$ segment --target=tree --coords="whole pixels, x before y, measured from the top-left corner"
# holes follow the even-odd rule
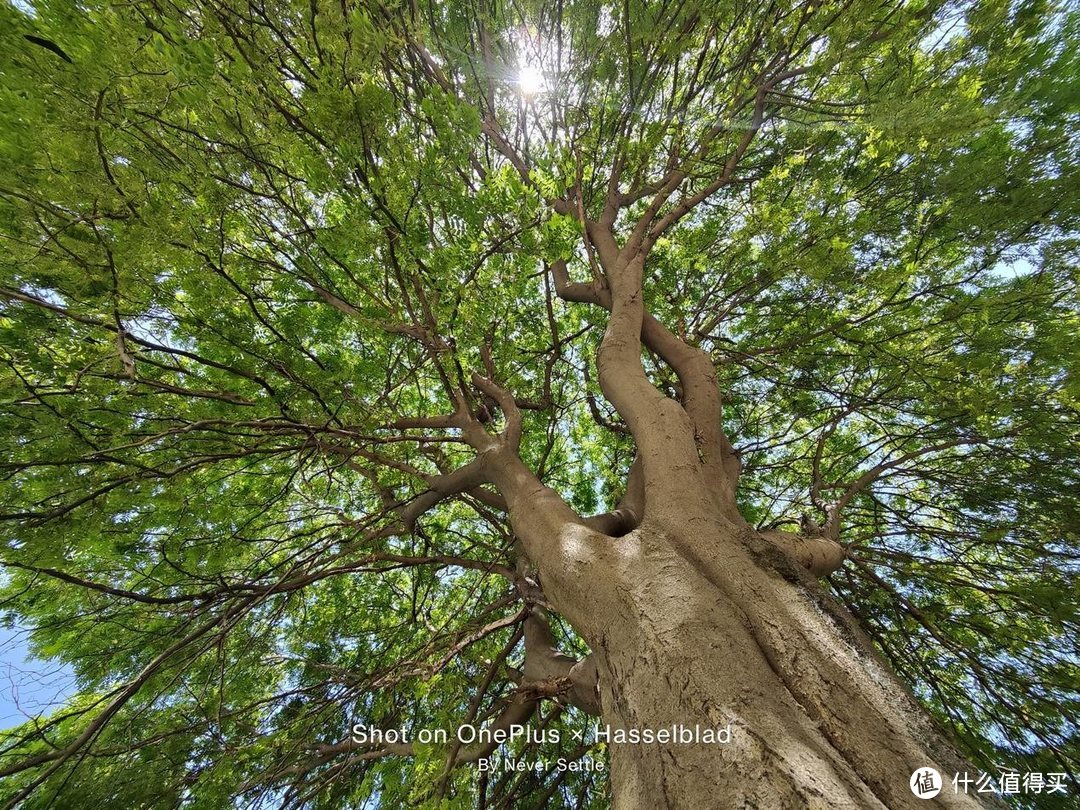
[[[40,655],[72,666],[79,689],[62,708],[5,733],[0,758],[5,806],[345,806],[890,807],[922,806],[907,785],[912,770],[1073,772],[1076,765],[1077,317],[1076,12],[1039,2],[588,3],[64,2],[45,0],[2,9],[0,227],[3,237],[3,606]],[[614,728],[727,727],[730,745],[600,744],[588,730],[596,721]],[[529,727],[504,753],[539,769],[477,773],[495,743],[421,740],[421,728]],[[352,727],[404,731],[365,742]],[[557,766],[609,762],[609,773]],[[1018,796],[1049,807],[1067,796]],[[982,799],[946,792],[949,807]]]

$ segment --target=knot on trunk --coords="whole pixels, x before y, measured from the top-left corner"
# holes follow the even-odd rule
[[[839,543],[824,536],[813,536],[806,534],[796,534],[779,530],[772,529],[759,531],[758,535],[774,546],[778,548],[804,568],[817,577],[825,576],[840,568],[847,556],[845,547]]]
[[[574,683],[570,677],[564,676],[523,683],[518,689],[518,693],[527,699],[536,700],[536,699],[557,697],[567,692],[573,687]]]

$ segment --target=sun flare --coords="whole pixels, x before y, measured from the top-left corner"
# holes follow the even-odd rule
[[[532,97],[541,92],[544,88],[544,80],[542,72],[534,66],[530,65],[525,65],[520,68],[518,76],[518,84],[522,94],[526,97]]]

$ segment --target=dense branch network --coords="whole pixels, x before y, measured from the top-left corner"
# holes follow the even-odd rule
[[[147,104],[109,81],[89,99],[93,151],[86,174],[101,185],[84,208],[39,192],[0,187],[0,197],[26,215],[16,242],[24,264],[0,290],[7,315],[41,324],[53,345],[4,354],[12,413],[28,424],[39,418],[62,438],[50,454],[24,453],[1,465],[6,479],[27,492],[0,515],[28,539],[0,560],[25,592],[45,586],[70,595],[72,632],[92,621],[122,627],[145,615],[162,638],[140,659],[138,638],[124,636],[130,658],[102,694],[5,739],[0,776],[25,775],[8,807],[89,758],[117,755],[103,733],[138,696],[163,695],[188,671],[202,716],[190,721],[212,738],[231,724],[253,734],[264,706],[310,705],[288,721],[308,730],[334,725],[338,736],[322,742],[271,739],[267,764],[246,778],[244,791],[288,784],[293,804],[384,757],[426,755],[409,744],[365,748],[350,741],[341,717],[373,695],[441,677],[469,680],[463,718],[501,728],[567,710],[598,714],[597,672],[591,654],[570,655],[555,612],[575,624],[568,583],[546,574],[584,565],[647,522],[707,510],[734,525],[749,521],[742,479],[788,439],[735,442],[749,417],[729,406],[740,368],[768,380],[772,361],[804,344],[885,320],[923,295],[960,291],[968,278],[918,292],[897,291],[869,309],[760,345],[730,337],[741,309],[783,287],[782,264],[735,284],[718,256],[716,289],[690,278],[667,305],[651,280],[673,261],[669,244],[729,204],[733,210],[786,164],[784,118],[798,113],[843,122],[861,100],[830,101],[824,89],[836,70],[929,18],[889,3],[869,15],[852,3],[759,9],[724,21],[677,2],[656,41],[625,28],[630,45],[603,70],[584,58],[598,26],[573,28],[546,9],[531,36],[482,13],[460,30],[436,8],[399,14],[376,4],[354,18],[277,19],[261,7],[203,6],[199,13],[166,12],[167,26],[135,8],[166,52],[206,36],[229,55],[219,87],[241,101],[202,119],[170,101],[184,87],[140,68],[157,99]],[[837,445],[848,420],[879,418],[854,381],[830,397],[805,432],[799,498],[817,513],[789,532],[762,518],[755,533],[814,576],[872,583],[887,595],[873,551],[846,538],[845,520],[862,539],[868,516],[899,507],[879,489],[927,462],[929,475],[1009,437],[900,419],[888,442]],[[319,661],[255,701],[212,699],[213,684],[225,682],[229,645],[252,643],[267,662],[295,663],[305,652],[255,643],[276,618],[305,622],[304,600],[354,581],[382,583],[405,609],[384,648],[367,640],[349,666]],[[559,467],[573,463],[560,437],[582,411],[619,451],[608,511],[576,509]],[[94,509],[133,536],[131,564],[101,568],[71,546],[25,555],[53,526],[80,525]],[[519,48],[533,49],[553,92],[527,99],[497,74]],[[448,794],[456,766],[488,756],[494,748],[455,746],[441,756],[437,794]],[[207,209],[182,222],[163,214],[153,188],[165,177],[186,203]],[[176,267],[206,280],[220,301],[193,301]],[[951,644],[903,593],[892,593],[904,616]],[[216,494],[238,498],[236,515],[199,516]],[[191,504],[166,493],[179,480],[209,493]],[[154,499],[181,523],[173,534],[153,522]],[[562,228],[555,247],[527,236],[546,223]],[[406,710],[386,698],[372,717],[390,724]],[[224,567],[209,550],[221,543],[243,549]],[[63,265],[69,275],[36,273],[39,260]],[[485,312],[486,284],[507,299]],[[128,172],[129,155],[146,160],[146,176]],[[130,256],[153,241],[144,272]],[[506,781],[496,789],[508,802],[523,785]],[[515,306],[527,307],[535,322],[516,322]],[[62,728],[63,743],[36,745]],[[92,538],[104,549],[112,539],[103,529]],[[119,233],[139,234],[122,252]],[[591,367],[608,412],[600,413]]]

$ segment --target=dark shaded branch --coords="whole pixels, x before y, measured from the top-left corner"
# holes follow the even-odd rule
[[[614,510],[587,518],[584,523],[591,528],[611,536],[621,536],[636,528],[641,522],[644,516],[645,494],[643,467],[640,457],[635,457],[628,475],[626,489],[623,496]]]
[[[541,609],[535,609],[526,617],[524,629],[525,656],[520,683],[497,716],[485,728],[491,735],[483,742],[465,748],[456,743],[452,746],[444,774],[456,767],[487,757],[499,747],[498,732],[509,733],[511,727],[524,725],[532,716],[543,699],[560,699],[591,715],[598,716],[600,711],[597,671],[591,655],[580,661],[558,652],[546,613]],[[284,769],[273,775],[277,779],[296,773],[305,773],[334,758],[346,754],[368,758],[381,758],[387,756],[411,756],[416,753],[411,743],[383,744],[370,748],[349,738],[338,743],[316,745],[316,759],[304,765]],[[496,663],[500,665],[520,636],[515,635]],[[494,677],[490,671],[477,697],[481,696]],[[500,626],[520,621],[521,613],[509,619],[500,620]],[[475,707],[470,710],[467,722],[471,722],[476,714]]]
[[[865,472],[847,487],[838,500],[827,506],[827,520],[824,528],[825,536],[831,539],[838,539],[840,532],[840,519],[842,511],[854,498],[858,493],[885,473],[914,459],[930,453],[962,445],[980,444],[985,441],[980,438],[957,438],[909,452],[895,459],[880,463]]]

